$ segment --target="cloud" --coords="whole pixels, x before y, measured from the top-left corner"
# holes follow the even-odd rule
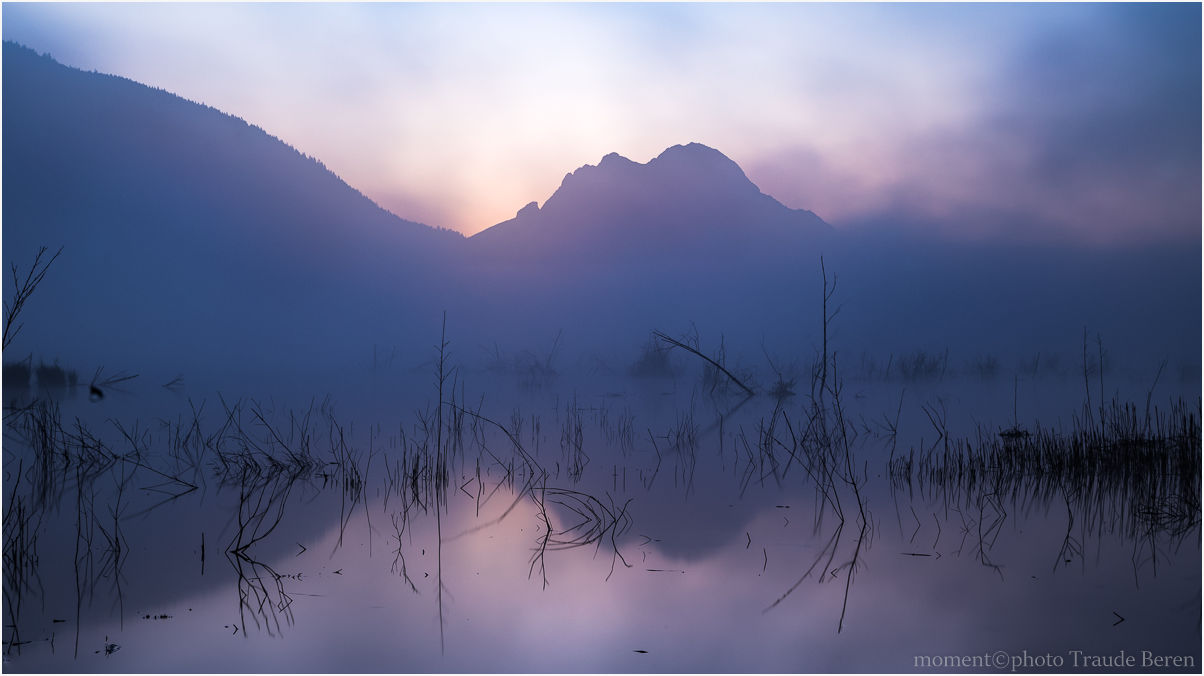
[[[810,208],[838,223],[886,215],[940,219],[975,211],[1007,212],[1038,220],[1078,237],[1102,238],[1199,236],[1200,9],[1193,5],[976,5],[612,4],[452,5],[5,5],[5,36],[50,53],[71,65],[121,74],[240,115],[313,156],[383,205],[414,210],[399,215],[472,232],[507,218],[528,201],[547,199],[567,172],[614,151],[643,162],[670,145],[696,140],[720,149],[744,166],[753,180],[791,206]]]
[[[1001,139],[1029,148],[1022,184],[1029,201],[1068,227],[1097,229],[1105,235],[1149,229],[1162,230],[1164,234],[1199,234],[1200,196],[1200,9],[1198,5],[1121,6],[1102,12],[1086,30],[1034,37],[1006,74],[1011,95],[998,101],[998,114],[990,121]]]
[[[886,214],[942,220],[959,219],[963,228],[997,229],[1004,221],[1032,235],[1097,242],[1200,238],[1200,13],[1198,5],[1087,7],[1070,21],[1036,22],[1019,36],[1009,54],[976,90],[983,103],[967,124],[901,138],[890,159],[901,170],[895,180],[864,187],[870,198],[846,213],[849,218],[881,218]]]

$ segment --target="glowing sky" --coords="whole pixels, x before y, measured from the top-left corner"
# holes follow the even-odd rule
[[[352,185],[402,217],[472,233],[506,219],[527,202],[550,197],[565,173],[614,151],[642,163],[673,144],[696,141],[718,148],[741,165],[760,188],[792,207],[810,208],[837,226],[885,216],[971,234],[1005,228],[1025,236],[1093,241],[1200,240],[1200,5],[544,4],[4,4],[3,35],[75,67],[122,75],[242,117],[324,163]]]

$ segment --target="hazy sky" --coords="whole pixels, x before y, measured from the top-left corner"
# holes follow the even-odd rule
[[[4,4],[2,35],[77,67],[122,75],[238,115],[313,156],[377,202],[404,217],[471,233],[508,218],[530,200],[545,201],[567,172],[613,151],[642,162],[675,144],[696,141],[716,147],[742,165],[753,181],[789,206],[811,209],[836,225],[893,217],[971,236],[1006,228],[1027,237],[1113,242],[1147,239],[1200,241],[1200,5],[615,4]]]

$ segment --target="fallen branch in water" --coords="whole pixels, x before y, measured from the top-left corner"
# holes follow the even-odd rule
[[[685,350],[699,357],[715,367],[749,395],[753,395],[754,391],[748,386],[715,360],[709,357],[694,347],[672,338],[662,332],[653,330],[653,336],[659,340],[668,344],[672,347],[677,347]]]

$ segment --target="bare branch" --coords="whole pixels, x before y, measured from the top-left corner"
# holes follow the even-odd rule
[[[14,286],[13,301],[4,303],[3,349],[7,349],[12,341],[19,332],[23,325],[16,321],[26,302],[40,283],[51,265],[63,251],[62,247],[48,260],[43,263],[42,259],[48,249],[44,246],[39,248],[32,265],[22,282],[15,262],[11,267]]]
[[[668,344],[673,347],[677,347],[685,350],[701,358],[713,366],[725,375],[750,396],[754,394],[753,390],[715,360],[707,356],[697,349],[687,344],[672,338],[665,334],[659,331],[653,331],[654,337]]]

